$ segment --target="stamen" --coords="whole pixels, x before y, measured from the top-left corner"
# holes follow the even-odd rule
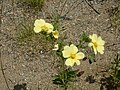
[[[75,54],[71,54],[71,58],[74,59],[75,58]]]
[[[96,42],[93,43],[96,48],[98,46]]]

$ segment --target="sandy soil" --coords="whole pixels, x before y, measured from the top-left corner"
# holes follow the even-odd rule
[[[47,42],[43,41],[44,37],[40,36],[38,40],[38,38],[32,38],[32,41],[26,41],[22,44],[18,43],[16,36],[16,32],[17,34],[21,29],[19,28],[20,24],[21,23],[29,21],[33,21],[38,18],[43,18],[47,20],[48,21],[52,21],[48,19],[45,17],[49,17],[49,14],[53,12],[56,8],[60,11],[62,7],[63,3],[61,3],[59,7],[58,2],[60,1],[52,0],[47,1],[43,7],[42,11],[37,11],[29,6],[27,6],[23,3],[18,3],[14,0],[13,1],[15,2],[12,2],[12,0],[3,0],[2,7],[3,5],[2,12],[2,16],[1,20],[2,22],[1,27],[0,40],[1,58],[3,66],[3,68],[8,84],[11,90],[27,90],[25,89],[15,89],[16,87],[14,86],[18,86],[22,85],[24,88],[24,86],[29,90],[59,90],[59,87],[53,84],[52,83],[52,76],[54,76],[59,70],[58,62],[59,60],[55,55],[54,53],[50,51],[52,45]],[[107,72],[104,72],[109,69],[110,63],[115,57],[116,52],[114,51],[120,51],[120,26],[114,26],[114,28],[111,24],[112,22],[111,18],[115,13],[120,15],[120,1],[118,0],[88,0],[100,14],[97,13],[84,1],[75,9],[70,12],[67,16],[71,20],[61,19],[61,26],[60,35],[61,35],[65,34],[66,36],[65,42],[69,42],[71,41],[76,44],[78,43],[79,37],[82,33],[82,32],[86,32],[90,34],[91,34],[95,33],[99,35],[106,41],[105,48],[105,52],[103,55],[99,55],[99,53],[96,57],[96,62],[90,65],[88,61],[81,61],[81,65],[73,67],[74,69],[78,69],[82,71],[85,71],[83,75],[78,80],[75,84],[75,90],[109,90],[103,86],[103,89],[100,89],[102,81],[101,79],[109,76]],[[0,90],[8,90],[2,73],[0,69]],[[68,10],[75,0],[68,0],[62,13],[63,16],[66,12]],[[78,0],[78,2],[74,3],[75,6],[76,4],[83,0]],[[117,7],[117,10],[112,10]]]

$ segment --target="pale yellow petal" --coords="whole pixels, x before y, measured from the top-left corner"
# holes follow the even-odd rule
[[[41,30],[41,27],[36,27],[38,26],[34,27],[34,32],[37,33],[41,32],[42,28]]]
[[[49,23],[45,23],[45,25],[48,29],[49,28],[53,29],[53,25]]]
[[[75,63],[73,59],[70,58],[66,59],[65,64],[65,65],[70,66],[72,67],[74,64]]]
[[[104,45],[105,43],[104,39],[103,41],[102,39],[99,35],[97,42],[98,45]]]
[[[76,59],[83,59],[85,57],[84,53],[80,52],[76,54]]]
[[[92,42],[96,42],[97,40],[97,36],[98,35],[94,34],[92,36]]]
[[[45,25],[45,21],[42,19],[39,20],[38,18],[37,20],[35,20],[34,26],[44,26]]]
[[[70,47],[69,46],[65,46],[63,51],[62,51],[64,59],[65,58],[66,58],[70,57],[71,53],[70,51]]]
[[[55,51],[59,49],[59,47],[57,43],[55,46],[54,44],[54,49],[52,50],[56,50]]]
[[[71,48],[69,46],[65,46],[64,49],[65,50]]]
[[[93,43],[89,43],[88,45],[89,47],[93,46]]]
[[[62,53],[63,53],[63,57],[66,58],[70,57],[71,53],[70,54],[69,50],[63,50]]]
[[[52,29],[48,29],[47,32],[47,34],[50,34],[53,30]]]
[[[101,54],[105,53],[104,52],[104,46],[98,46],[97,49],[97,51]]]
[[[97,49],[93,44],[93,49],[95,54],[97,54]]]
[[[98,53],[103,54],[104,54],[104,51],[101,51]]]
[[[49,23],[45,23],[45,27],[47,27],[47,32],[48,34],[52,32],[53,32],[54,27],[53,26],[53,25]]]
[[[52,33],[54,37],[54,38],[58,39],[59,35],[59,32],[57,31],[53,31]]]
[[[79,65],[80,65],[80,61],[78,60],[76,60],[76,64]]]
[[[92,37],[93,36],[89,35],[89,38],[92,39]]]
[[[78,48],[73,44],[70,45],[70,50],[71,54],[76,54],[78,52]]]

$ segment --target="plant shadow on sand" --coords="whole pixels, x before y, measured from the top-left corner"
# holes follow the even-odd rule
[[[120,85],[115,83],[112,77],[111,76],[107,77],[101,78],[100,83],[101,84],[100,89],[101,90],[120,90]],[[105,89],[105,88],[106,88],[107,89]]]
[[[19,84],[15,85],[13,90],[27,90],[26,85],[26,83],[22,83],[24,84]]]
[[[95,83],[97,81],[93,78],[95,77],[91,75],[89,76],[87,76],[85,81],[89,83],[90,84]]]

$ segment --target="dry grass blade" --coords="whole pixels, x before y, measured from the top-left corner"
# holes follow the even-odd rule
[[[60,17],[62,13],[67,2],[67,0],[65,0],[61,10],[60,15]]]

